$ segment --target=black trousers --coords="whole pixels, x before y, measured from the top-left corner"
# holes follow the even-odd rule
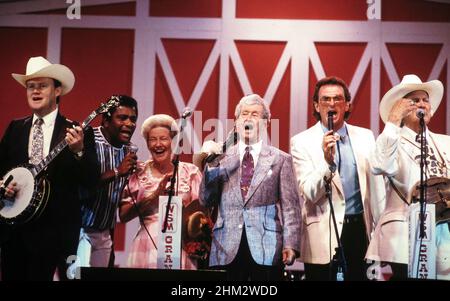
[[[10,239],[1,246],[1,279],[8,281],[26,280],[39,281],[52,281],[57,270],[58,274],[60,280],[69,280],[66,276],[67,269],[71,263],[67,263],[68,256],[76,254],[76,251],[70,252],[65,252],[61,250],[56,243],[43,242],[38,245],[32,246],[24,243],[25,239],[20,232],[16,232]]]
[[[226,270],[227,272],[227,280],[232,281],[246,281],[250,280],[255,281],[278,281],[282,280],[282,271],[283,269],[281,265],[270,266],[260,265],[255,262],[250,252],[246,235],[244,228],[240,244],[239,249],[233,261],[227,265],[214,267],[215,269]]]
[[[55,252],[48,251],[42,251],[37,248],[33,250],[29,250],[19,238],[13,238],[2,246],[1,255],[1,261],[2,265],[1,270],[2,275],[1,279],[6,281],[29,280],[51,281],[52,280],[58,264],[58,257]]]
[[[347,267],[347,271],[344,276],[344,280],[349,281],[363,281],[368,280],[367,275],[367,270],[369,266],[365,261],[365,255],[368,246],[368,242],[363,214],[359,214],[354,216],[346,216],[344,219],[344,223],[341,235],[341,242],[343,246]],[[337,265],[335,261],[328,264],[311,264],[305,263],[305,276],[307,281],[336,281]],[[333,231],[331,235],[335,235]],[[332,249],[332,254],[334,253]]]

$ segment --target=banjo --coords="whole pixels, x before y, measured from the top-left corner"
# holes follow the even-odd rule
[[[0,202],[0,222],[12,225],[18,225],[26,223],[39,218],[45,209],[50,195],[50,182],[47,180],[45,171],[51,162],[67,147],[68,144],[64,138],[60,143],[57,144],[41,162],[36,165],[26,164],[12,169],[2,178],[8,181],[15,180],[18,190],[14,199],[10,199],[1,197]],[[83,129],[92,122],[95,117],[100,114],[105,113],[111,109],[119,105],[119,100],[118,96],[112,96],[106,104],[102,104],[85,119],[81,125]]]

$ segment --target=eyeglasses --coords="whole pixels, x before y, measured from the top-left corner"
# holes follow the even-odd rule
[[[331,102],[333,99],[335,103],[343,102],[345,100],[344,96],[340,95],[338,95],[333,97],[327,96],[322,96],[319,100],[325,103],[331,103]]]
[[[41,91],[48,88],[51,85],[48,83],[28,83],[30,84],[26,84],[26,89],[29,91],[34,91],[36,89],[40,91]]]

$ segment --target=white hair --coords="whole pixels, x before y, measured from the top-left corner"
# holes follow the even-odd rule
[[[163,127],[168,128],[171,133],[170,135],[172,139],[176,134],[177,134],[179,130],[175,120],[170,116],[165,114],[157,114],[149,117],[144,121],[141,128],[141,132],[142,136],[146,139],[148,138],[148,134],[150,130],[156,127]]]
[[[263,108],[263,114],[262,118],[267,120],[270,121],[271,114],[270,111],[269,107],[263,98],[262,98],[257,94],[250,94],[241,98],[235,109],[235,118],[238,119],[241,113],[241,109],[243,105],[249,105],[258,104],[262,106]]]

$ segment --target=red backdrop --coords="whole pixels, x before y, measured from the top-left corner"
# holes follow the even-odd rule
[[[182,98],[186,105],[194,91],[207,61],[217,45],[223,51],[222,43],[230,34],[220,28],[221,18],[232,12],[234,18],[251,21],[271,20],[275,25],[284,20],[348,21],[348,25],[358,36],[359,28],[372,21],[367,21],[367,3],[362,0],[331,1],[325,0],[308,1],[304,0],[235,0],[153,0],[81,7],[81,20],[66,21],[64,3],[60,9],[3,17],[0,21],[0,38],[4,46],[0,48],[1,109],[0,114],[0,133],[3,133],[10,120],[30,114],[26,104],[25,90],[11,78],[10,73],[24,73],[28,57],[49,54],[72,69],[76,77],[75,89],[62,99],[61,112],[71,119],[82,120],[102,101],[112,94],[128,94],[136,97],[140,105],[140,122],[153,113],[166,113],[175,117],[179,116],[170,82],[166,73],[161,53],[166,55]],[[437,61],[444,59],[444,65],[436,73],[448,91],[450,5],[420,0],[382,1],[381,20],[374,21],[391,26],[403,25],[417,28],[419,33],[422,26],[435,26],[437,33],[429,32],[421,39],[411,42],[386,42],[386,48],[399,78],[404,74],[415,73],[424,80],[428,79]],[[265,95],[289,40],[270,38],[246,38],[247,28],[233,28],[233,40],[253,92]],[[219,117],[221,109],[220,95],[225,95],[228,118],[233,118],[234,107],[245,92],[235,62],[229,57],[213,60],[211,72],[200,95],[196,109],[203,112],[203,120]],[[350,83],[370,41],[363,38],[345,41],[323,40],[313,42],[326,75],[337,75]],[[392,85],[385,62],[381,60],[379,76],[373,81],[374,60],[370,62],[353,97],[354,105],[350,123],[374,129],[370,111],[372,90],[378,85],[380,98]],[[288,152],[292,127],[297,121],[297,113],[290,110],[293,104],[291,90],[298,82],[293,82],[294,62],[290,59],[275,91],[271,103],[272,117],[280,120],[280,148]],[[306,71],[295,77],[295,81],[307,81],[306,98],[301,100],[300,110],[307,110],[307,121],[297,127],[303,129],[313,124],[311,97],[317,76],[310,60]],[[447,133],[447,91],[440,107],[430,126],[436,132]],[[197,26],[197,21],[205,26],[198,31],[203,35],[200,39],[187,30],[186,26]],[[136,72],[136,70],[148,70],[135,58],[143,56],[151,62],[148,73]],[[118,249],[124,249],[124,227],[119,227]],[[153,44],[152,34],[160,36],[162,50]],[[312,29],[323,30],[320,23],[311,23]],[[221,74],[221,66],[229,65],[229,71]],[[220,84],[223,75],[227,76],[225,85]],[[148,32],[149,39],[137,39]],[[56,43],[60,50],[47,48]],[[56,41],[52,30],[59,29]],[[182,21],[191,22],[184,26],[177,25]],[[19,12],[22,4],[13,4]],[[190,156],[185,155],[182,159],[190,162]],[[448,38],[441,41],[442,31]],[[159,32],[158,26],[164,27],[164,33]],[[309,33],[298,31],[299,37]],[[141,78],[141,74],[148,74],[149,78]],[[378,119],[380,130],[384,126]],[[141,12],[143,7],[150,13]],[[142,17],[135,22],[134,16]],[[267,26],[268,34],[273,27]],[[134,139],[139,139],[137,132]]]

